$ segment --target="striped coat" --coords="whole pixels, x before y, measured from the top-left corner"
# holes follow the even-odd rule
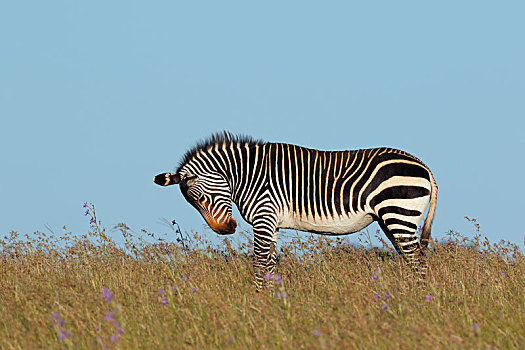
[[[242,216],[254,229],[254,238],[256,281],[257,289],[261,288],[264,274],[275,272],[275,246],[279,227],[331,235],[348,234],[359,231],[376,220],[398,252],[422,275],[427,272],[422,250],[428,243],[437,200],[437,185],[429,168],[417,158],[403,151],[390,148],[380,148],[346,151],[321,151],[283,143],[267,143],[226,133],[214,135],[204,142],[187,151],[175,173],[163,173],[156,176],[154,182],[163,186],[178,184],[185,199],[198,210],[211,228],[219,234],[230,234],[235,232],[236,223],[231,214],[231,202],[236,204]],[[419,222],[428,206],[429,208],[419,243],[416,233]]]

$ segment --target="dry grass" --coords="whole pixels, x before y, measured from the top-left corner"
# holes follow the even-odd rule
[[[187,242],[188,250],[177,243],[168,243],[158,240],[153,245],[140,239],[145,233],[135,234],[124,225],[118,226],[123,238],[122,245],[111,241],[95,219],[89,235],[77,237],[69,233],[56,237],[48,237],[43,233],[22,239],[15,233],[0,242],[0,307],[3,312],[0,321],[0,349],[64,348],[140,348],[144,349],[193,348],[271,349],[314,348],[433,348],[525,348],[525,259],[515,246],[502,243],[494,246],[478,235],[470,241],[455,235],[443,243],[434,243],[428,255],[431,272],[427,282],[416,283],[404,263],[386,247],[379,249],[351,246],[341,239],[330,240],[318,235],[301,243],[296,240],[282,245],[278,270],[283,283],[261,294],[254,292],[249,241],[227,240],[218,248],[197,235]]]

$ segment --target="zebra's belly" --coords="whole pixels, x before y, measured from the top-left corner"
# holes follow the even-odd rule
[[[319,217],[314,218],[310,217],[295,215],[284,215],[278,225],[281,228],[295,229],[303,231],[325,234],[337,234],[348,234],[356,232],[364,228],[373,222],[373,219],[371,215],[366,213],[357,213],[349,216]]]

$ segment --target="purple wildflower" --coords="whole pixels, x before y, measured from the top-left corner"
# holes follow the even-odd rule
[[[381,271],[380,267],[377,267],[375,271],[376,275],[377,274],[381,273]]]
[[[313,334],[315,337],[319,337],[321,333],[320,330],[316,329],[314,329]]]
[[[177,290],[177,285],[173,285],[172,289],[173,291]]]
[[[277,298],[277,299],[281,297],[281,293],[280,292],[276,292],[275,294],[275,298]]]
[[[477,322],[473,324],[473,328],[476,333],[479,332],[479,325]]]
[[[166,297],[163,297],[161,302],[162,306],[164,306],[168,304],[168,301]]]
[[[390,292],[386,292],[384,297],[385,299],[386,300],[390,298],[392,296],[388,293]]]
[[[114,314],[113,312],[108,312],[105,316],[105,320],[109,322],[113,320]]]
[[[4,253],[2,253],[2,258],[5,258],[6,256],[6,254]]]
[[[110,341],[113,343],[116,343],[118,340],[120,336],[119,334],[115,334],[110,337]]]
[[[195,287],[194,289],[193,287],[191,290],[192,293],[195,293],[196,291]]]
[[[507,273],[503,270],[501,273],[501,276],[505,276],[506,274]]]
[[[109,288],[105,287],[104,287],[102,291],[102,295],[104,299],[105,299],[107,303],[110,303],[112,301],[112,297],[113,297],[111,292],[110,292]]]
[[[265,280],[268,281],[272,279],[273,275],[273,274],[268,272],[264,277]]]
[[[279,275],[275,275],[275,283],[278,287],[279,286],[282,284],[282,277]]]
[[[87,206],[87,202],[84,202],[83,207],[83,208],[87,208],[88,204]]]
[[[426,295],[425,300],[427,301],[425,302],[430,302],[433,298],[433,296],[431,295]]]
[[[162,288],[159,289],[159,294],[163,294],[164,293],[164,289]]]
[[[92,217],[90,220],[90,224],[96,223],[95,222],[95,221]]]
[[[59,316],[61,315],[57,312],[56,311],[53,315],[53,318],[58,326],[60,327],[66,322]]]
[[[282,298],[284,298],[282,299],[287,298],[288,294],[286,291],[282,293]]]
[[[381,310],[386,310],[388,308],[386,304],[384,304],[381,306]]]
[[[84,215],[87,216],[89,213],[89,209],[87,209]]]
[[[58,338],[60,340],[66,339],[71,337],[72,336],[71,332],[69,332],[62,328],[60,328],[60,330]]]
[[[117,330],[117,334],[121,335],[121,334],[125,333],[124,332],[122,328],[118,328]]]
[[[379,294],[377,293],[375,293],[373,297],[374,297],[375,300],[378,300],[379,298]]]
[[[379,277],[375,274],[373,274],[372,277],[373,281],[376,282],[378,278]]]
[[[376,231],[376,234],[380,235],[378,234],[380,234],[380,230],[378,228]]]
[[[182,277],[182,281],[184,282],[188,279],[187,278],[184,274]]]

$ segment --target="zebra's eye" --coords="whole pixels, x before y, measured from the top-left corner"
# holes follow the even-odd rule
[[[200,203],[203,203],[205,200],[205,196],[203,194],[196,200]]]

